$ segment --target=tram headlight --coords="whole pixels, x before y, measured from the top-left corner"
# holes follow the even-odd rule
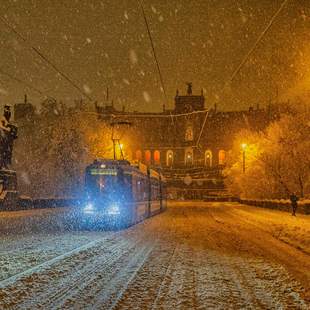
[[[118,203],[112,203],[107,209],[107,213],[110,215],[119,215],[120,213],[120,207]]]
[[[87,213],[93,213],[94,211],[94,205],[91,203],[87,203],[84,208],[84,212]]]

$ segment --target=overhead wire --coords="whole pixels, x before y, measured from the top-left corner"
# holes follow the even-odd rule
[[[242,60],[241,62],[231,75],[230,82],[232,82],[236,76],[240,71],[251,55],[255,50],[257,46],[273,24],[275,20],[289,0],[284,0],[277,11],[274,14],[267,25],[258,37],[251,49],[248,52]]]
[[[101,116],[108,116],[114,118],[120,117],[129,118],[133,117],[136,118],[168,118],[172,117],[168,114],[163,114],[157,113],[159,114],[153,113],[155,114],[149,113],[138,113],[132,112],[134,113],[129,113],[125,114],[121,113],[115,113],[101,114]],[[197,114],[207,113],[209,111],[205,110],[197,110],[199,111],[194,111],[185,113],[173,114],[173,117],[177,117],[188,116],[192,115]],[[96,113],[94,112],[90,112],[86,111],[82,113],[91,114]]]
[[[50,60],[37,48],[31,45],[26,38],[9,23],[6,19],[1,16],[0,15],[0,19],[4,25],[5,25],[17,36],[35,53],[48,64],[58,73],[80,93],[85,97],[91,101],[93,101],[93,99],[84,91],[71,79],[70,79],[68,75],[61,70]]]
[[[1,68],[0,69],[0,74],[3,75],[4,75],[17,82],[24,85],[30,89],[34,91],[43,96],[50,97],[46,95],[45,96],[44,92],[37,88],[33,86],[19,78],[18,78],[11,74],[5,71]]]
[[[195,147],[198,148],[199,146],[199,144],[202,134],[204,130],[205,125],[207,120],[209,111],[206,111],[206,113],[203,124],[201,129],[197,140],[196,143]]]
[[[168,103],[168,100],[165,87],[163,78],[159,63],[156,53],[154,44],[153,39],[151,34],[149,25],[145,12],[143,5],[142,0],[139,1],[139,2],[143,16],[147,31],[150,41],[153,54],[157,68],[160,79],[161,86],[164,94],[165,99],[165,103]]]

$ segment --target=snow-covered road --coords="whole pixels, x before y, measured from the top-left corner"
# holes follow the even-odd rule
[[[287,213],[227,203],[181,202],[183,203],[170,203],[168,211],[124,231],[112,232],[79,231],[75,229],[66,216],[66,210],[58,209],[0,213],[0,309],[170,309],[292,309],[308,309],[310,292],[310,217],[302,216],[292,217]]]

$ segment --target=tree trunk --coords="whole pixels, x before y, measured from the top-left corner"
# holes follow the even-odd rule
[[[299,174],[299,176],[298,180],[299,180],[300,193],[300,197],[303,198],[304,198],[304,188],[302,178]]]

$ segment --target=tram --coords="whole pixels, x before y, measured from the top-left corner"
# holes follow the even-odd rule
[[[128,227],[156,214],[163,212],[166,208],[166,183],[164,177],[159,173],[140,163],[133,164],[126,160],[106,160],[96,160],[90,165],[86,167],[85,174],[85,192],[86,200],[83,205],[83,211],[85,218],[93,220],[97,223],[122,227]]]

